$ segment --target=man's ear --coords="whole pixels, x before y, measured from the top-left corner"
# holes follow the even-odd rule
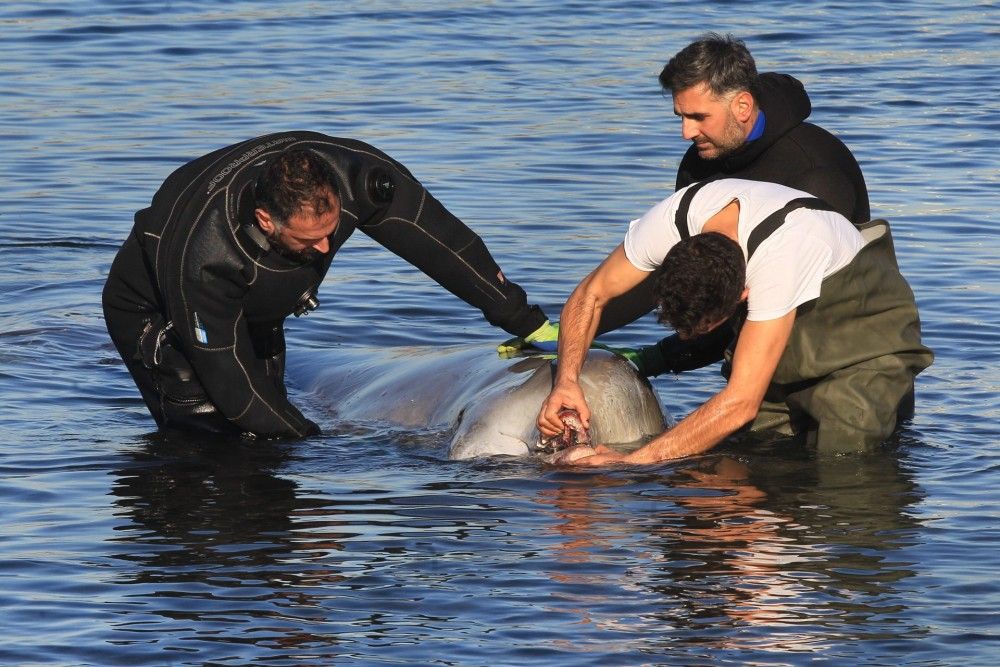
[[[268,236],[272,236],[276,229],[269,212],[262,208],[255,209],[255,214],[258,225],[263,232]]]
[[[739,123],[748,123],[752,115],[755,104],[754,98],[749,91],[742,91],[734,96],[731,103],[731,111]]]

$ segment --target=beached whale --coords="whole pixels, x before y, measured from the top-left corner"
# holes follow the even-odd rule
[[[458,346],[442,348],[402,348],[391,350],[341,350],[311,351],[307,359],[289,359],[289,380],[310,393],[310,403],[326,407],[341,422],[382,422],[410,428],[440,427],[449,433],[448,457],[454,459],[499,455],[524,456],[534,451],[539,436],[535,423],[542,402],[552,387],[554,361],[542,356],[528,356],[507,360],[499,359],[493,349],[482,346]],[[602,350],[591,350],[579,380],[592,411],[591,428],[592,441],[623,449],[637,446],[664,430],[667,420],[655,391],[627,360]]]

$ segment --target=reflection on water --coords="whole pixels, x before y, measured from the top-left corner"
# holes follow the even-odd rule
[[[552,642],[551,655],[570,650],[596,665],[616,651],[635,656],[668,649],[692,656],[824,650],[849,641],[899,642],[920,637],[926,630],[908,621],[900,584],[914,574],[906,551],[914,545],[921,524],[909,511],[923,497],[894,450],[821,464],[796,450],[776,450],[752,457],[717,455],[655,471],[619,471],[584,474],[544,471],[541,478],[457,481],[447,475],[413,488],[343,487],[334,495],[308,489],[304,481],[338,474],[300,471],[303,460],[295,445],[216,445],[154,434],[115,472],[116,556],[131,566],[117,583],[127,587],[132,612],[113,628],[121,637],[182,636],[205,657],[223,657],[233,643],[274,651],[302,650],[317,659],[342,653],[373,657],[399,642],[462,639],[466,657],[483,659],[495,633],[506,635],[512,655],[535,656],[539,641]],[[588,626],[587,640],[574,640],[573,626]],[[513,472],[535,464],[511,461]]]
[[[886,452],[820,466],[812,459],[785,452],[780,456],[741,460],[726,456],[709,456],[694,465],[678,467],[671,475],[625,480],[621,476],[589,478],[587,485],[578,484],[553,490],[551,499],[564,522],[556,530],[569,539],[561,546],[562,557],[577,564],[597,546],[604,550],[621,541],[624,532],[656,555],[649,558],[656,566],[625,571],[630,587],[659,597],[662,610],[654,620],[672,629],[675,642],[680,628],[699,634],[709,625],[717,633],[716,648],[816,651],[846,638],[889,641],[922,634],[926,629],[898,625],[890,629],[878,625],[906,613],[898,598],[897,583],[915,574],[902,551],[913,544],[919,524],[907,511],[921,496],[893,453]],[[603,513],[598,498],[608,493],[642,497],[651,507],[631,501],[628,516]]]

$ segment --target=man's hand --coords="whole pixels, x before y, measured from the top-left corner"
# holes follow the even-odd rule
[[[626,461],[626,456],[614,451],[601,444],[594,446],[583,445],[570,448],[557,453],[550,462],[555,465],[590,466],[598,466],[613,463],[621,463]]]
[[[505,359],[516,355],[527,347],[535,346],[536,343],[552,343],[558,340],[559,330],[559,322],[553,324],[547,319],[539,328],[524,338],[516,337],[511,338],[498,345],[497,350],[499,356]],[[554,345],[550,345],[548,351],[552,351],[555,349]]]
[[[557,383],[543,403],[537,422],[539,431],[546,437],[556,436],[563,432],[565,425],[559,415],[560,411],[565,408],[575,410],[579,416],[584,428],[590,428],[590,411],[580,386],[575,382],[565,381]]]

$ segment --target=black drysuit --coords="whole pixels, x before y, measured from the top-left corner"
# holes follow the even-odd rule
[[[357,228],[415,266],[458,297],[481,310],[488,321],[516,336],[526,336],[544,323],[546,317],[538,307],[528,305],[523,289],[505,279],[482,240],[427,192],[405,167],[375,148],[360,141],[331,137],[313,132],[288,132],[264,136],[224,148],[184,165],[169,176],[153,198],[151,206],[136,213],[134,227],[114,261],[102,296],[108,330],[158,425],[270,437],[301,437],[319,430],[287,398],[284,382],[284,320],[295,311],[307,310],[338,249]],[[329,238],[330,251],[309,261],[279,253],[255,224],[253,189],[266,159],[289,147],[311,149],[326,159],[336,173],[342,208],[339,224]]]

